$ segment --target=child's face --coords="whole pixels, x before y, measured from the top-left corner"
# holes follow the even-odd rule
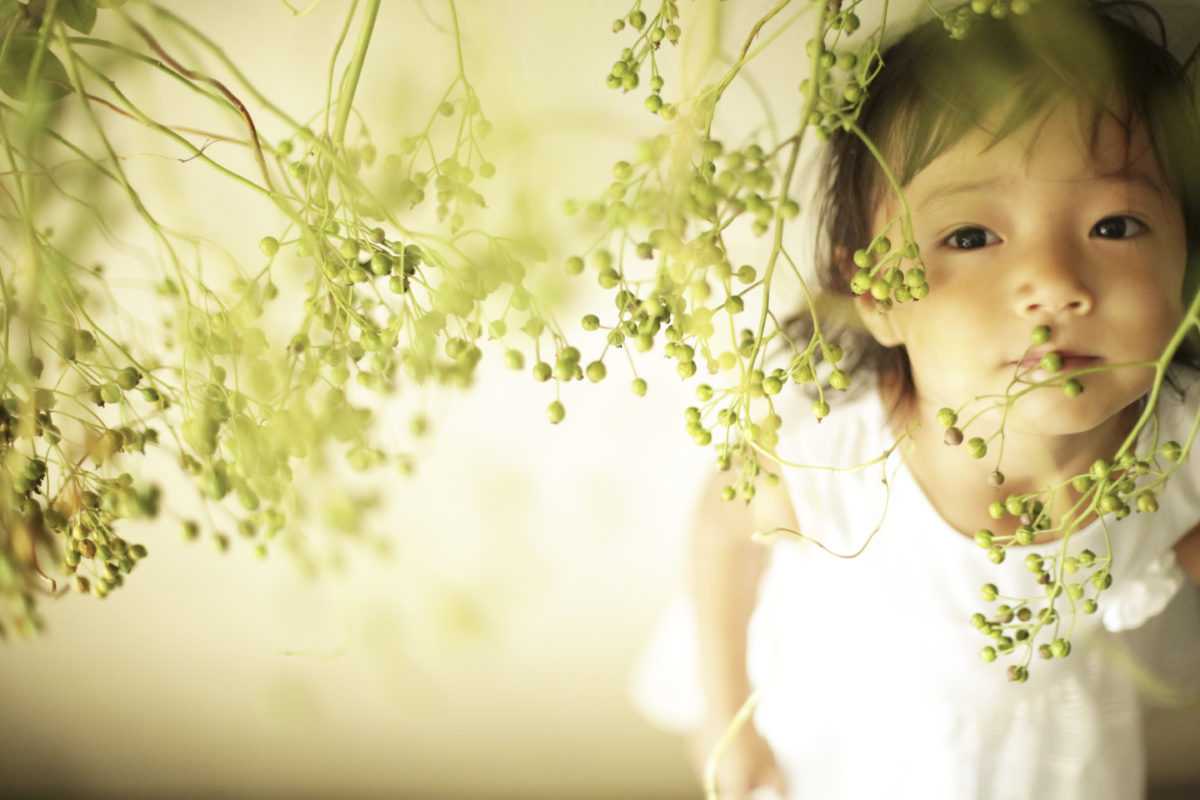
[[[1144,130],[1135,130],[1127,156],[1126,138],[1116,120],[1104,119],[1094,149],[1086,138],[1091,132],[1074,109],[1062,107],[996,143],[982,130],[973,131],[918,173],[905,190],[931,290],[924,300],[896,305],[882,316],[862,305],[870,328],[884,344],[905,344],[911,362],[919,408],[958,407],[972,398],[1004,392],[1026,353],[1033,327],[1046,324],[1053,331],[1049,344],[1032,352],[1035,360],[1048,349],[1062,354],[1065,370],[1157,359],[1181,320],[1186,244],[1181,205],[1168,188]],[[1016,404],[1006,423],[1009,429],[1060,435],[1091,430],[1145,394],[1153,378],[1153,369],[1130,367],[1078,376],[1085,392],[1072,400],[1056,387],[1036,390]],[[876,215],[875,230],[882,230],[896,211],[886,206]],[[1033,382],[1053,377],[1037,370],[1026,377]]]

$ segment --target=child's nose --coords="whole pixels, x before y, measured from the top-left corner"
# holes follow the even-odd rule
[[[1059,315],[1064,314],[1084,316],[1092,310],[1095,299],[1091,291],[1081,278],[1082,266],[1078,253],[1059,252],[1055,253],[1043,253],[1041,257],[1030,259],[1025,267],[1017,293],[1017,309],[1019,313],[1029,316]]]

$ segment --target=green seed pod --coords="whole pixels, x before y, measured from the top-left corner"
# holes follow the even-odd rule
[[[647,383],[644,379],[638,378],[632,382],[631,387],[632,392],[637,396],[645,396],[647,389]]]
[[[828,403],[822,400],[814,402],[811,408],[813,415],[819,420],[823,419],[829,415],[831,409]]]
[[[997,545],[993,545],[987,552],[987,555],[990,561],[994,564],[1000,564],[1004,562],[1006,555],[1006,551],[1001,547]]]
[[[966,446],[968,454],[974,458],[981,458],[985,456],[987,452],[987,444],[981,437],[974,437],[968,440]]]
[[[997,599],[999,591],[997,586],[991,582],[981,587],[981,595],[984,600],[990,602],[994,601]]]
[[[1058,372],[1062,369],[1062,358],[1059,353],[1051,352],[1044,355],[1039,362],[1039,366],[1042,370],[1053,373]]]
[[[871,290],[872,284],[872,278],[869,269],[860,269],[854,276],[850,283],[850,288],[853,293],[857,295],[861,295]]]
[[[547,417],[552,424],[559,424],[565,417],[565,407],[560,401],[556,400],[551,403],[547,408]]]
[[[980,656],[983,661],[990,663],[995,661],[998,655],[996,649],[991,646],[986,646],[980,651]]]

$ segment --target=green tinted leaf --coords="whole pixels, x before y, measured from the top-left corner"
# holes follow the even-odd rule
[[[0,29],[6,29],[10,18],[20,11],[21,4],[19,0],[0,0]]]
[[[92,0],[59,0],[57,7],[57,16],[69,27],[81,33],[89,34],[95,23],[98,9]]]
[[[28,76],[37,47],[37,41],[35,35],[18,35],[11,38],[3,60],[0,64],[0,90],[12,98],[20,100],[24,99]],[[50,100],[55,100],[70,92],[69,80],[61,61],[48,50],[43,53],[40,68],[40,80],[39,87]]]

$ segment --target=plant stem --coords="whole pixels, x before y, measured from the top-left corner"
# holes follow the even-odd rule
[[[333,143],[336,148],[343,143],[345,131],[353,105],[353,101],[380,5],[381,0],[367,0],[359,36],[351,62],[348,66],[339,101],[338,111],[333,133]]]

